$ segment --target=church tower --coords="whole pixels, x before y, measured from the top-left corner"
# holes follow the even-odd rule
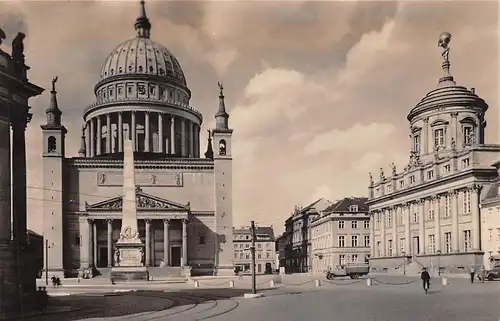
[[[212,131],[214,147],[213,160],[214,158],[214,176],[216,228],[217,241],[216,268],[217,275],[234,275],[233,252],[233,239],[232,228],[233,224],[232,219],[233,214],[232,207],[232,146],[231,141],[233,130],[228,127],[228,122],[229,116],[226,111],[222,84],[219,83],[220,94],[219,97],[219,107],[217,113],[215,114],[216,126]]]
[[[44,253],[44,269],[48,265],[48,272],[52,275],[60,277],[64,277],[63,263],[63,242],[64,238],[63,217],[63,180],[64,172],[63,165],[65,154],[65,135],[67,132],[66,128],[61,124],[61,117],[62,113],[58,107],[55,86],[58,77],[55,77],[52,82],[52,87],[50,103],[46,111],[47,123],[41,126],[42,130],[43,161],[43,199],[45,200],[43,208],[43,229],[44,241],[48,243],[49,249],[43,252],[48,254],[48,258]]]

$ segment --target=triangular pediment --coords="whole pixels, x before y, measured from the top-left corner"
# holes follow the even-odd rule
[[[189,203],[185,205],[178,203],[145,193],[139,189],[136,193],[136,205],[138,211],[149,211],[153,210],[162,211],[189,211],[190,207]],[[122,211],[123,196],[119,196],[98,203],[92,204],[85,203],[85,207],[87,211]]]

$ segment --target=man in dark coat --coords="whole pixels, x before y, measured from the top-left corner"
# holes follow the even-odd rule
[[[423,287],[425,291],[426,294],[430,285],[430,280],[431,278],[426,268],[423,268],[422,272],[421,273],[421,278],[423,282]]]

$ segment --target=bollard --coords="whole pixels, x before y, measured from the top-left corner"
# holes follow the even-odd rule
[[[448,285],[448,280],[446,276],[442,276],[441,279],[441,284],[444,286]]]
[[[268,286],[272,287],[275,287],[275,281],[274,280],[270,280],[270,285]]]
[[[371,286],[372,284],[371,278],[369,276],[366,280],[366,284],[367,286]]]
[[[315,283],[316,287],[320,287],[321,285],[321,281],[319,280],[315,280]]]
[[[199,287],[199,282],[195,280],[194,283],[194,287]]]
[[[229,282],[229,286],[230,288],[234,288],[235,285],[233,280],[230,280]]]

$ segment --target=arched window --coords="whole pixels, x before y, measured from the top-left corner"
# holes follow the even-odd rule
[[[223,139],[222,138],[219,142],[219,155],[223,156],[226,155],[226,141]]]
[[[50,136],[48,139],[48,153],[56,152],[57,146],[56,142],[56,138],[54,136]]]

